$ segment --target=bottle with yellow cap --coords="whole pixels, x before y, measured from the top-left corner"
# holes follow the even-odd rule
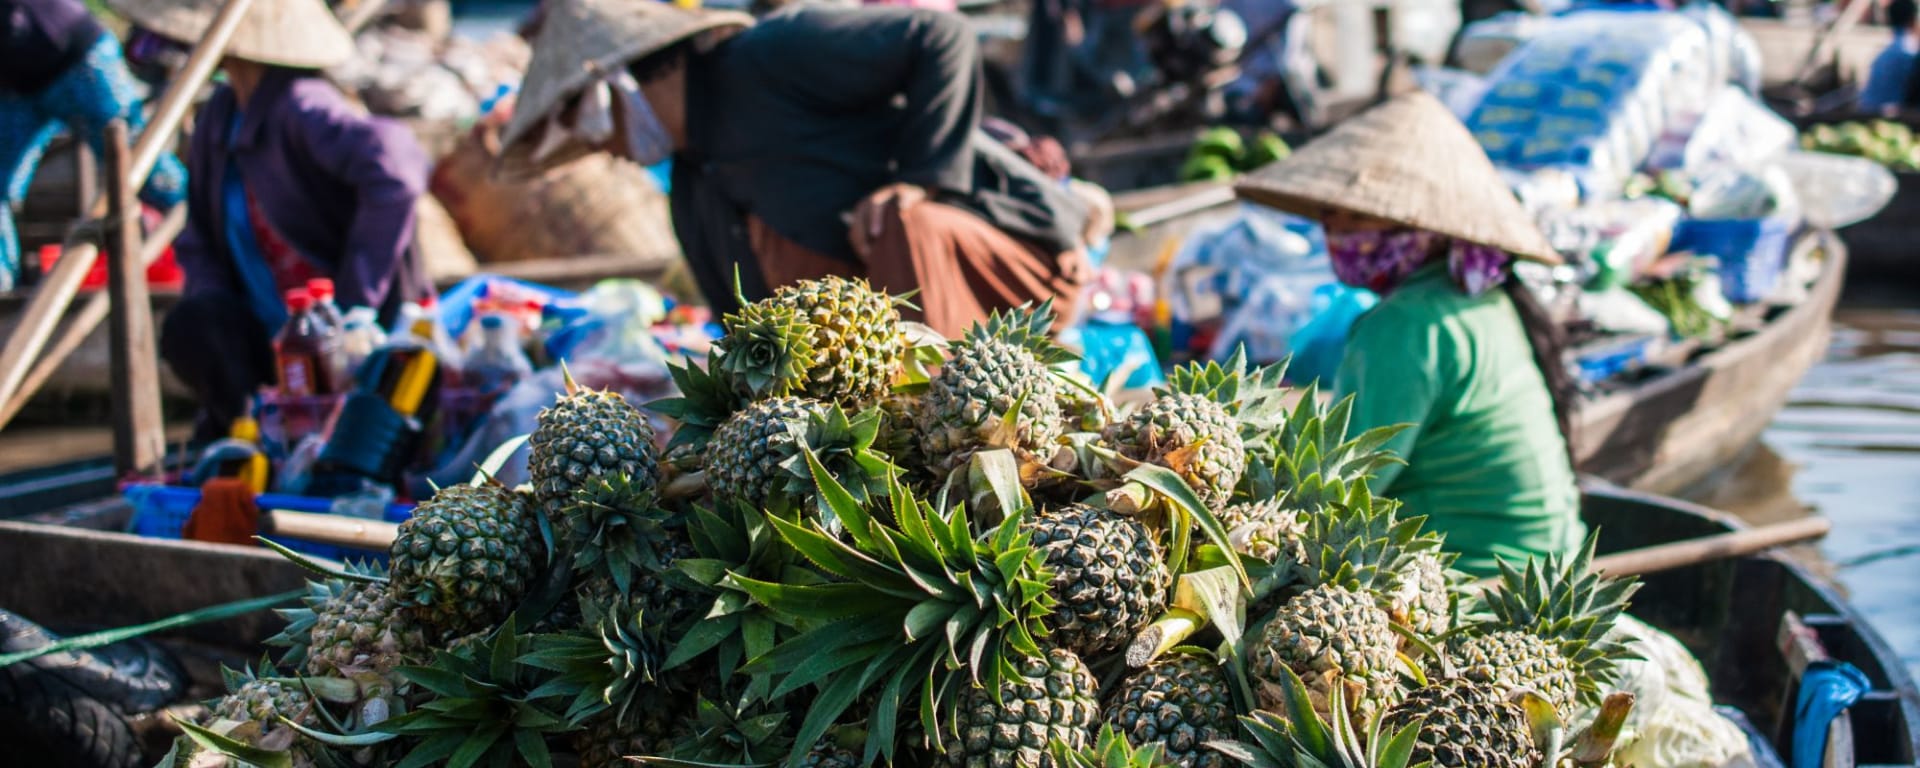
[[[243,416],[234,420],[230,427],[229,437],[253,447],[253,452],[240,466],[237,474],[257,496],[267,490],[271,470],[269,461],[260,446],[260,427],[256,420],[249,416]]]

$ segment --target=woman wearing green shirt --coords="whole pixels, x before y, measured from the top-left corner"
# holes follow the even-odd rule
[[[1382,302],[1354,323],[1334,386],[1340,396],[1354,395],[1352,430],[1407,425],[1388,446],[1408,462],[1379,473],[1374,490],[1403,502],[1410,513],[1429,516],[1429,526],[1446,533],[1448,548],[1461,553],[1458,568],[1478,576],[1495,573],[1500,558],[1519,565],[1534,555],[1571,554],[1585,538],[1568,441],[1573,382],[1561,359],[1557,328],[1510,269],[1515,258],[1554,264],[1560,261],[1465,127],[1431,96],[1414,93],[1367,112],[1244,183],[1240,191],[1247,199],[1323,221],[1334,271],[1342,282],[1381,293]]]

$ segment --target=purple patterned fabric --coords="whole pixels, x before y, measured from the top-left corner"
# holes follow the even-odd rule
[[[1341,282],[1351,286],[1365,288],[1383,296],[1392,292],[1410,275],[1426,264],[1441,245],[1446,247],[1448,271],[1456,286],[1465,293],[1476,296],[1504,282],[1509,274],[1512,257],[1498,249],[1451,239],[1430,231],[1398,228],[1392,229],[1328,233],[1327,244],[1334,273]]]

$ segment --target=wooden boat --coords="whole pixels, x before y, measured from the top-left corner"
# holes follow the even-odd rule
[[[1827,256],[1805,302],[1786,307],[1754,306],[1736,324],[1745,329],[1724,346],[1710,349],[1682,349],[1663,367],[1650,369],[1635,383],[1584,400],[1579,407],[1575,446],[1580,470],[1635,490],[1680,494],[1746,452],[1785,403],[1792,387],[1826,352],[1833,309],[1837,304],[1847,265],[1847,248],[1831,235],[1815,234],[1802,238],[1796,248],[1818,248]],[[1233,215],[1233,195],[1227,185],[1207,183],[1117,195],[1116,207],[1127,213],[1135,233],[1115,240],[1109,263],[1131,269],[1152,269],[1187,232]]]
[[[1874,688],[1834,729],[1825,766],[1920,766],[1920,698],[1899,657],[1841,596],[1791,560],[1768,554],[1654,574],[1633,601],[1632,614],[1678,637],[1698,656],[1710,676],[1717,701],[1741,713],[1764,743],[1786,750],[1798,676],[1808,659],[1826,657],[1850,663],[1864,672]],[[0,606],[53,628],[80,628],[124,625],[152,620],[202,606],[298,589],[305,572],[265,550],[152,539],[46,523],[0,519],[0,562],[9,562],[11,578],[0,581]],[[1584,495],[1586,521],[1600,531],[1602,554],[1723,532],[1742,525],[1726,515],[1670,499],[1594,486]],[[197,675],[214,675],[212,661],[238,662],[258,658],[258,643],[279,629],[276,618],[263,612],[226,621],[168,631],[161,639]],[[68,492],[101,489],[83,470]],[[1787,647],[1776,641],[1800,626],[1811,632]],[[62,483],[57,476],[33,478],[43,492]],[[0,485],[15,490],[23,481],[0,479]],[[19,515],[20,504],[0,516]]]

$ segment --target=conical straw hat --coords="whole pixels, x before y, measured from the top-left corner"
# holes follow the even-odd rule
[[[352,37],[321,0],[254,0],[231,38],[225,54],[231,57],[265,64],[305,69],[323,69],[348,61],[356,52]],[[158,34],[190,45],[203,38],[223,4],[220,0],[109,0],[111,7],[131,21]]]
[[[686,10],[660,0],[554,0],[534,41],[531,60],[503,139],[508,154],[521,155],[533,129],[601,73],[610,72],[708,30],[725,27],[741,27],[753,24],[750,15],[732,12]]]
[[[1235,189],[1242,199],[1319,220],[1330,208],[1376,218],[1503,250],[1517,257],[1555,265],[1561,261],[1472,135],[1456,117],[1431,95],[1416,91],[1354,117],[1290,156],[1243,179]]]

